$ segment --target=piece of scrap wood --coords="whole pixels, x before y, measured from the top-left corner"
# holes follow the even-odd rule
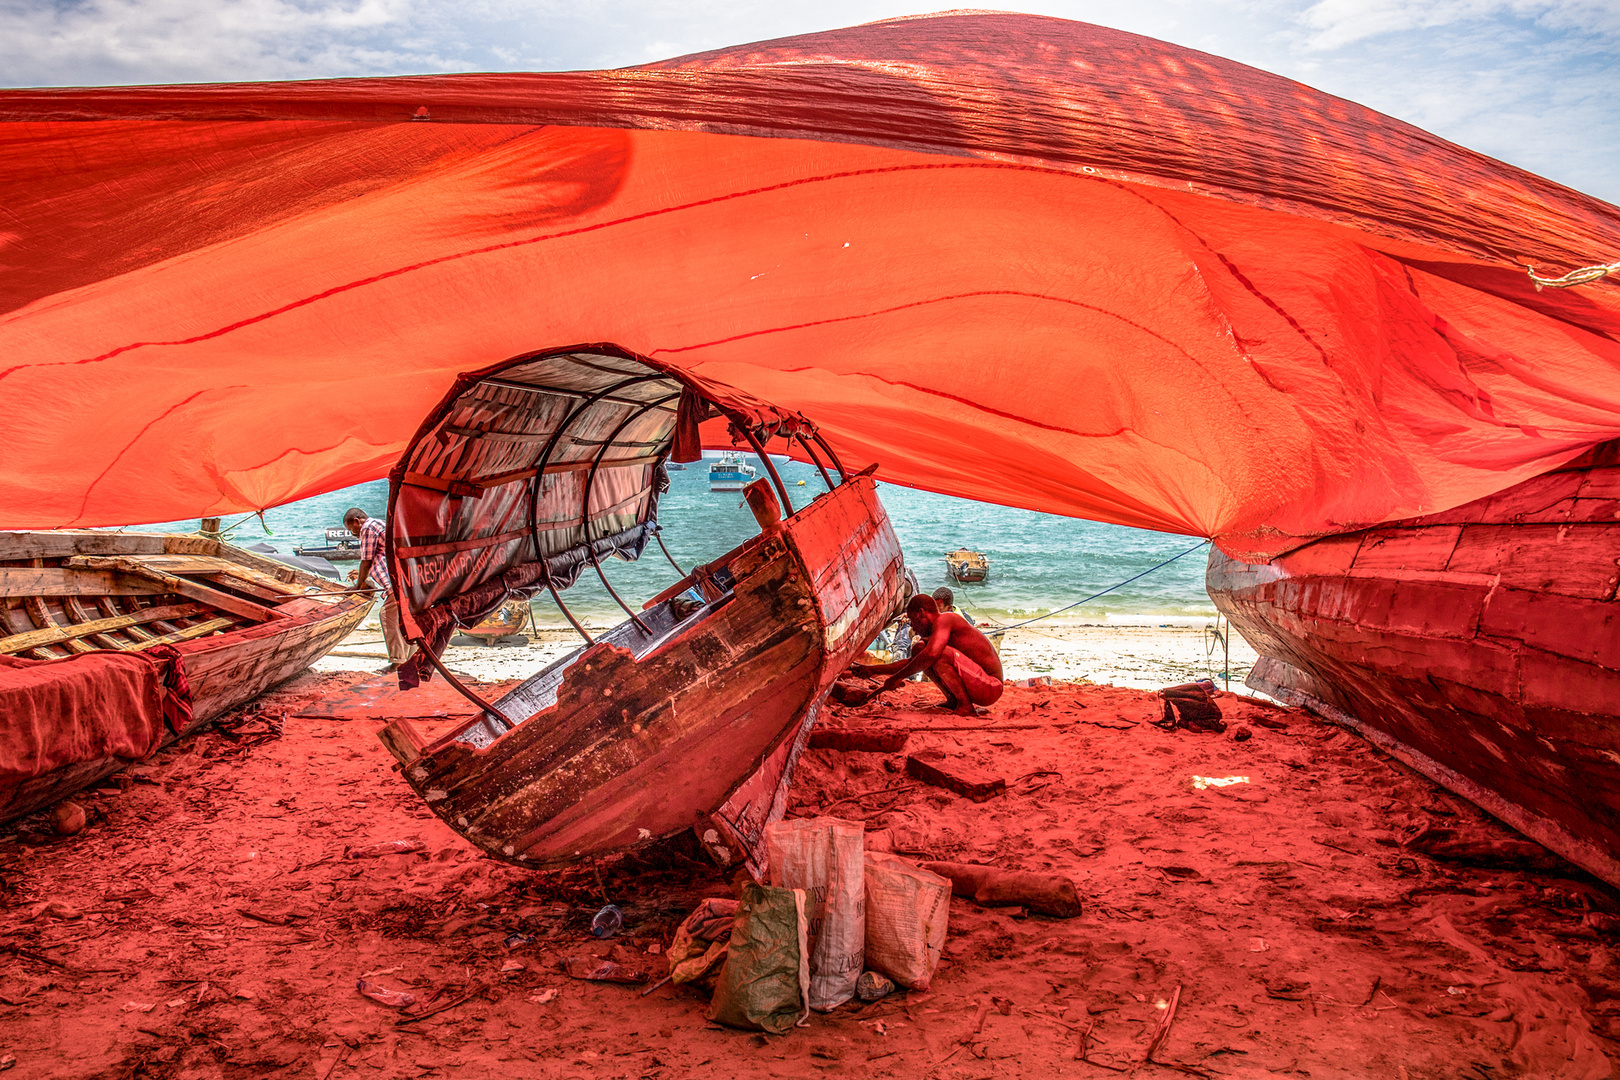
[[[825,749],[849,752],[895,753],[903,749],[910,736],[910,731],[903,729],[883,728],[855,729],[845,728],[817,728],[812,730],[808,743],[809,749]]]
[[[950,790],[976,802],[983,802],[1005,792],[1006,783],[1004,778],[998,777],[936,752],[907,755],[906,773],[924,783]]]
[[[411,1016],[403,1017],[395,1021],[396,1026],[402,1026],[418,1022],[447,1011],[460,1005],[474,997],[484,992],[487,988],[486,984],[480,982],[475,984],[468,990],[449,1002],[424,1012]]]
[[[1143,1064],[1152,1062],[1154,1054],[1161,1049],[1169,1034],[1174,1021],[1179,1003],[1182,987],[1178,984],[1170,997],[1163,1015],[1159,1020],[1144,1056],[1141,1060]]]

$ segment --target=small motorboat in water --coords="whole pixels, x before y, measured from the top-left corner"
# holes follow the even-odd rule
[[[344,526],[326,528],[325,533],[325,544],[321,546],[296,546],[294,554],[300,557],[325,559],[330,562],[343,561],[357,561],[361,558],[359,539]]]
[[[709,471],[710,491],[739,491],[756,477],[756,469],[752,466],[744,463],[740,454],[730,453],[723,456],[711,465]]]
[[[988,576],[990,568],[988,557],[982,553],[968,549],[963,548],[948,552],[944,556],[949,576],[954,580],[963,584],[984,582]]]

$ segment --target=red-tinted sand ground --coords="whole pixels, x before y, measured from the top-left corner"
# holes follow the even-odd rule
[[[18,1077],[716,1077],[1106,1077],[1140,1059],[1178,986],[1179,1002],[1164,1046],[1138,1076],[1465,1078],[1607,1076],[1620,1048],[1620,968],[1613,893],[1577,876],[1441,863],[1398,843],[1425,824],[1477,839],[1506,839],[1506,831],[1352,736],[1307,716],[1221,695],[1228,720],[1252,729],[1251,740],[1155,729],[1158,700],[1139,691],[1082,685],[1010,690],[988,720],[1034,729],[913,735],[909,749],[941,748],[1008,779],[1008,794],[981,804],[907,780],[900,756],[812,751],[799,771],[792,814],[833,813],[891,829],[902,851],[1072,875],[1087,906],[1083,917],[1060,921],[953,899],[947,952],[930,991],[844,1007],[781,1039],[709,1026],[696,991],[575,982],[558,970],[564,956],[608,954],[663,975],[662,945],[700,896],[729,894],[729,882],[682,843],[600,866],[540,874],[485,860],[431,816],[392,771],[370,721],[297,720],[290,712],[357,676],[306,674],[233,719],[237,738],[210,731],[85,800],[96,820],[79,836],[50,840],[27,833],[0,844],[4,910],[0,949],[0,1054]],[[934,696],[919,685],[865,710],[829,710],[827,724],[945,725],[960,719],[914,711]],[[626,909],[626,933],[604,944],[585,932],[603,889]],[[346,850],[401,837],[427,841],[423,853],[348,860]],[[418,998],[403,1014],[356,993],[360,976]],[[1250,783],[1195,791],[1192,777],[1249,776]]]

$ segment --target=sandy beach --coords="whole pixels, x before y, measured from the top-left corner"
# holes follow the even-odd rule
[[[1223,669],[1223,651],[1202,625],[1149,625],[1041,624],[1009,631],[1000,644],[1005,676],[1010,681],[1042,676],[1064,681],[1080,681],[1138,689],[1153,689],[1201,678],[1217,678]],[[583,641],[573,629],[544,628],[532,634],[529,646],[449,646],[444,657],[452,671],[481,681],[494,682],[525,678],[579,646]],[[379,671],[388,663],[374,619],[314,666],[318,672]],[[1232,635],[1230,687],[1242,690],[1242,680],[1255,660],[1255,653],[1241,637]],[[593,633],[608,627],[588,627]]]
[[[829,710],[828,725],[908,730],[902,754],[808,751],[794,780],[789,815],[833,814],[888,833],[896,850],[917,858],[967,861],[1071,877],[1084,904],[1078,919],[951,899],[945,953],[929,989],[841,1007],[778,1039],[706,1023],[707,998],[692,988],[626,986],[569,978],[567,960],[608,957],[658,980],[674,928],[704,897],[732,895],[734,884],[683,837],[596,865],[537,872],[484,859],[409,792],[375,735],[381,721],[308,718],[299,713],[365,675],[305,673],[223,723],[82,796],[92,825],[71,838],[26,821],[0,843],[7,971],[0,993],[0,1056],[18,1078],[95,1080],[294,1077],[595,1078],[937,1077],[941,1080],[1109,1075],[1429,1080],[1466,1075],[1598,1079],[1619,1054],[1613,896],[1543,852],[1534,870],[1511,865],[1524,848],[1496,823],[1329,723],[1229,694],[1216,697],[1232,728],[1222,736],[1154,728],[1159,698],[1136,690],[1070,684],[1010,689],[978,729],[926,709],[933,688],[905,686],[880,705]],[[904,754],[931,750],[1006,779],[1005,793],[982,803],[907,778]],[[606,895],[624,908],[624,932],[600,942],[587,929]],[[1441,858],[1432,837],[1465,838],[1474,867]],[[358,992],[359,979],[413,1000],[388,1006]],[[403,854],[378,854],[375,845],[401,841]]]

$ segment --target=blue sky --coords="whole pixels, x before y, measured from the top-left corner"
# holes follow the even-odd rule
[[[705,49],[935,10],[903,1],[831,0],[802,5],[734,0],[465,0],[456,4],[408,0],[0,0],[0,83],[19,86],[279,79],[475,70],[563,70],[627,66]],[[1620,0],[1167,0],[1135,5],[1112,0],[1026,3],[1017,10],[1099,23],[1215,53],[1288,76],[1419,125],[1437,134],[1612,202],[1620,197]]]

